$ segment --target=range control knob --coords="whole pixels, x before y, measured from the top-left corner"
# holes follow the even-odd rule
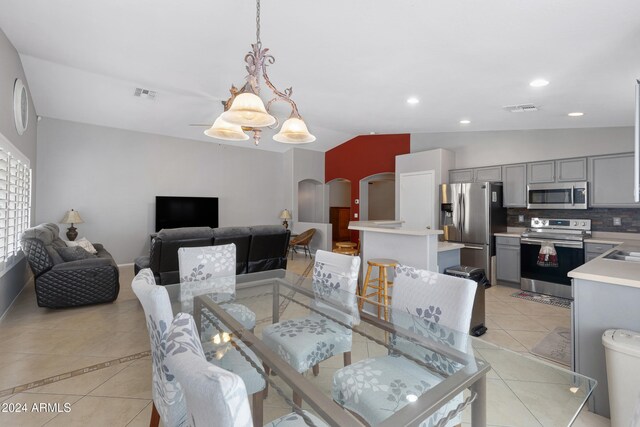
[[[574,221],[573,224],[573,226],[577,226],[578,225],[577,221]]]
[[[582,226],[586,226],[586,222],[582,222],[581,224]]]

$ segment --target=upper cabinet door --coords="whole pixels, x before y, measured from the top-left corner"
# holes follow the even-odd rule
[[[502,180],[502,166],[496,166],[490,167],[478,168],[474,170],[475,174],[475,182],[498,182]]]
[[[585,181],[587,180],[587,158],[578,158],[576,159],[570,159],[558,160],[556,161],[557,179],[558,182]]]
[[[543,161],[545,162],[528,163],[528,183],[551,183],[555,182],[555,161]]]
[[[459,170],[449,170],[449,183],[467,183],[474,182],[474,169],[463,169]]]
[[[588,170],[589,180],[590,207],[639,207],[640,205],[634,202],[634,153],[626,153],[628,154],[608,155],[589,157],[589,166]]]
[[[507,165],[502,167],[503,189],[503,207],[526,207],[527,205],[526,195],[527,177],[527,164],[517,164],[515,165]]]

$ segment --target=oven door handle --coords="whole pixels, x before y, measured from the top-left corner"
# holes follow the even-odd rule
[[[583,243],[578,241],[574,242],[570,241],[545,240],[541,240],[528,238],[520,238],[521,244],[534,245],[540,245],[545,242],[549,242],[554,244],[555,246],[562,247],[581,249],[583,248]]]

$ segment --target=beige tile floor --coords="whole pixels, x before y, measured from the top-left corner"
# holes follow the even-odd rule
[[[9,389],[92,365],[149,350],[149,343],[142,310],[130,287],[133,274],[132,268],[122,268],[121,273],[121,292],[116,303],[66,310],[50,310],[37,307],[33,286],[27,286],[0,325],[0,391]],[[151,410],[151,369],[149,356],[113,365],[109,367],[13,394],[0,395],[0,402],[24,405],[29,409],[26,413],[0,413],[0,426],[148,426]],[[510,296],[516,289],[495,285],[486,292],[487,326],[489,330],[482,339],[521,353],[529,353],[534,344],[556,326],[570,326],[570,310],[517,299]],[[323,363],[320,377],[308,377],[328,392],[333,372],[342,366],[342,359],[336,357]],[[265,403],[265,421],[288,412],[287,406],[277,393],[270,393]],[[609,420],[583,411],[574,426],[609,426]],[[384,354],[385,348],[371,343],[354,343],[354,350],[364,357]],[[302,273],[310,259],[297,254],[288,269]],[[43,403],[58,404],[53,411],[33,412],[31,405]],[[519,419],[512,409],[508,418],[518,420],[507,425],[527,425],[526,415]],[[67,403],[69,411],[64,412]]]

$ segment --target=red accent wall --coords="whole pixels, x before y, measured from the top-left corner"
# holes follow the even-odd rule
[[[359,213],[359,205],[354,205],[354,200],[359,198],[359,192],[360,180],[371,175],[387,172],[395,173],[395,156],[410,153],[410,134],[393,134],[389,135],[365,135],[356,137],[330,150],[325,153],[325,177],[326,183],[340,177],[351,181],[351,220],[360,220],[353,217],[354,213]],[[357,241],[358,233],[352,232],[351,241]]]

